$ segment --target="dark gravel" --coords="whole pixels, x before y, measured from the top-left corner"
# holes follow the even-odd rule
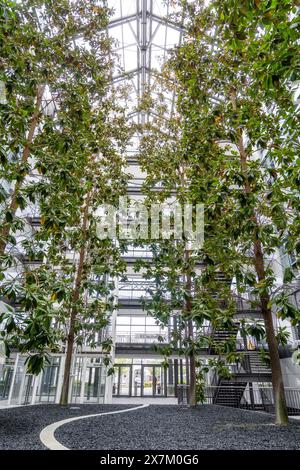
[[[273,425],[273,417],[263,413],[258,413],[219,406],[202,406],[192,409],[186,407],[158,405],[126,413],[92,418],[79,421],[75,425],[67,424],[58,429],[55,434],[56,439],[70,449],[104,449],[115,450],[150,449],[161,450],[176,449],[180,450],[217,449],[238,449],[243,450],[250,449],[300,449],[300,422],[293,421],[285,428]]]
[[[66,424],[56,431],[55,436],[62,444],[71,449],[123,450],[142,449],[166,450],[171,449],[185,450],[212,449],[238,449],[242,450],[263,449],[300,449],[300,422],[294,421],[284,428],[273,425],[273,417],[265,414],[217,406],[200,406],[195,409],[184,407],[157,405],[127,413],[97,417],[80,421],[75,424]]]
[[[269,450],[274,449],[291,450],[300,449],[300,421],[293,421],[286,427],[280,427],[273,425],[273,417],[266,414],[223,407],[203,405],[193,409],[183,406],[152,405],[147,408],[126,413],[84,419],[62,426],[56,431],[55,435],[59,442],[71,449],[124,450],[143,449],[164,450],[173,449],[183,450],[218,449],[235,449],[244,450],[265,449]],[[127,405],[79,405],[79,410],[68,407],[63,408],[57,405],[39,405],[0,410],[0,449],[45,449],[39,439],[40,431],[49,424],[70,417],[131,408]]]
[[[127,405],[98,405],[93,404],[89,405],[71,405],[67,407],[62,407],[58,405],[44,405],[28,406],[5,409],[0,409],[0,450],[41,450],[45,449],[39,438],[39,434],[44,427],[54,422],[64,419],[77,416],[129,408],[131,407]],[[75,422],[73,426],[77,426],[79,422]],[[79,409],[73,409],[73,407],[79,407]]]

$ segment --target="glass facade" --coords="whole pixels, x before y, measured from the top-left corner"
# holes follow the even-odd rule
[[[169,338],[169,329],[159,324],[154,318],[144,315],[126,316],[120,315],[117,317],[116,334],[116,343],[149,343],[147,344],[167,342]]]
[[[113,396],[136,397],[172,397],[176,396],[176,388],[178,384],[183,384],[187,383],[185,360],[181,359],[170,359],[168,367],[163,367],[160,358],[138,359],[139,358],[127,359],[118,358],[116,361],[113,388]]]

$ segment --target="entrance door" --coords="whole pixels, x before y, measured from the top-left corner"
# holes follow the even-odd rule
[[[131,394],[131,366],[120,366],[119,369],[119,395],[122,396],[130,396]]]
[[[141,365],[133,365],[132,368],[132,396],[141,396],[141,384],[142,386],[141,377]]]
[[[153,374],[154,379],[153,388],[154,396],[163,396],[164,394],[164,377],[163,372],[164,374],[163,368],[160,366],[154,366],[153,369],[154,373]]]
[[[142,396],[164,396],[164,372],[161,366],[153,365],[142,365]]]
[[[154,395],[153,388],[153,366],[147,366],[143,365],[142,368],[142,395],[145,396],[152,396]]]
[[[116,371],[114,375],[113,394],[113,395],[122,396],[131,396],[132,392],[132,366],[130,365],[117,365],[116,367]]]

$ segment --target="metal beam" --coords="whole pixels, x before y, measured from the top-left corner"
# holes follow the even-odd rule
[[[154,14],[152,14],[152,20],[153,20],[164,25],[180,32],[183,32],[184,30],[184,29],[181,23],[177,23],[170,20],[166,18],[164,18]]]
[[[136,14],[132,14],[127,16],[121,17],[117,19],[113,20],[110,21],[108,27],[110,29],[118,26],[123,25],[132,21],[136,20]]]

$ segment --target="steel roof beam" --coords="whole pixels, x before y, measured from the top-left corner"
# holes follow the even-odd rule
[[[117,19],[109,21],[109,26],[108,24],[109,29],[122,25],[123,25],[132,21],[136,20],[136,14],[132,14],[127,16],[121,17]]]
[[[164,25],[180,32],[183,32],[184,30],[183,26],[179,23],[177,23],[167,19],[154,14],[152,14],[152,20],[156,21]]]

